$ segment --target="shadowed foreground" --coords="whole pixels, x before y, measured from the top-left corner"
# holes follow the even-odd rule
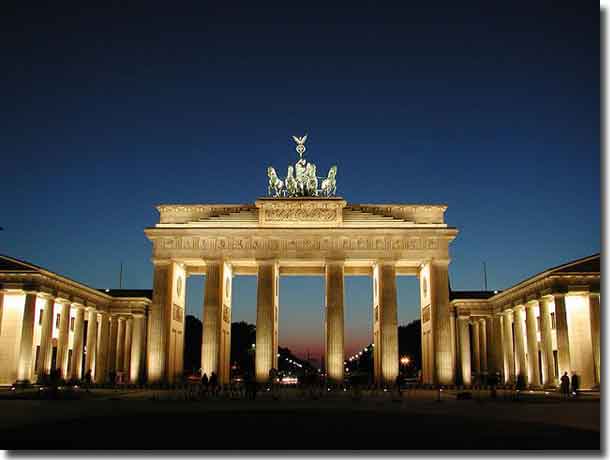
[[[536,400],[515,402],[505,401],[458,401],[454,399],[437,402],[432,397],[398,401],[387,399],[353,401],[347,398],[312,400],[195,401],[148,400],[131,396],[123,398],[70,401],[0,401],[0,446],[5,449],[139,449],[241,450],[372,449],[378,450],[442,449],[600,449],[599,417],[600,411],[599,401],[578,401]]]

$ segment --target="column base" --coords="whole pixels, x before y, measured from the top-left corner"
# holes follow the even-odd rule
[[[31,381],[29,380],[18,380],[13,383],[13,387],[20,389],[29,388],[31,388],[33,385]]]

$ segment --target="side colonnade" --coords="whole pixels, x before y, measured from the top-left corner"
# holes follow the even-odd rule
[[[107,383],[111,376],[118,375],[120,381],[125,383],[141,381],[145,376],[146,334],[146,321],[149,299],[141,298],[116,298],[96,290],[80,286],[84,290],[79,297],[68,292],[54,291],[43,286],[27,288],[5,285],[0,290],[0,355],[3,364],[0,368],[0,384],[45,382],[49,377],[58,377],[66,381],[88,379],[88,373],[93,383]],[[119,335],[115,332],[120,329],[125,331]]]
[[[497,383],[512,384],[522,384],[531,388],[553,388],[559,385],[561,376],[567,373],[569,377],[577,375],[580,388],[586,389],[600,387],[600,294],[594,290],[595,286],[571,286],[564,289],[548,290],[517,300],[511,299],[510,292],[499,293],[486,300],[461,299],[452,301],[452,313],[457,319],[458,381],[465,385],[488,383],[493,376],[498,379]]]

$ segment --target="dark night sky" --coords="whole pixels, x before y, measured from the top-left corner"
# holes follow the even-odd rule
[[[286,6],[221,8],[205,2],[165,4],[163,8],[32,10],[6,6],[0,25],[2,62],[0,153],[2,159],[0,252],[37,264],[96,287],[116,287],[120,261],[125,262],[125,286],[148,289],[152,284],[151,247],[142,230],[157,220],[156,203],[250,203],[266,192],[266,167],[271,164],[283,171],[296,157],[290,135],[309,133],[307,156],[323,171],[338,164],[338,193],[350,202],[447,203],[447,222],[461,230],[452,250],[451,279],[453,289],[482,289],[482,261],[487,261],[489,288],[505,288],[548,267],[600,251],[600,26],[598,5],[559,7],[546,3],[473,4],[448,7],[392,9],[369,3],[346,3],[334,9],[308,2],[298,9]],[[290,278],[281,280],[280,342],[301,352],[322,346],[323,279]],[[365,277],[347,280],[346,336],[349,352],[370,342],[370,282]],[[237,278],[233,319],[255,321],[255,279]],[[400,323],[419,317],[415,279],[402,277],[399,283]],[[190,279],[189,311],[201,317],[202,280]]]

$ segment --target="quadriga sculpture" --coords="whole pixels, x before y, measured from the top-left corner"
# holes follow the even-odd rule
[[[306,195],[306,190],[307,180],[306,165],[307,163],[305,159],[301,159],[296,162],[295,167],[295,172],[298,190],[298,195]]]
[[[306,169],[306,180],[307,196],[317,196],[318,190],[318,179],[316,175],[316,166],[312,163],[308,163]]]
[[[291,164],[288,168],[288,172],[285,181],[285,185],[288,197],[296,196],[298,192],[298,181],[294,178],[293,173],[294,169]]]
[[[276,197],[280,196],[284,183],[278,177],[274,168],[270,166],[268,169],[269,184],[268,185],[268,195],[274,194],[275,198]]]
[[[322,187],[321,185],[322,193],[327,197],[336,194],[336,180],[337,166],[333,165],[330,169],[327,178],[322,181]]]

